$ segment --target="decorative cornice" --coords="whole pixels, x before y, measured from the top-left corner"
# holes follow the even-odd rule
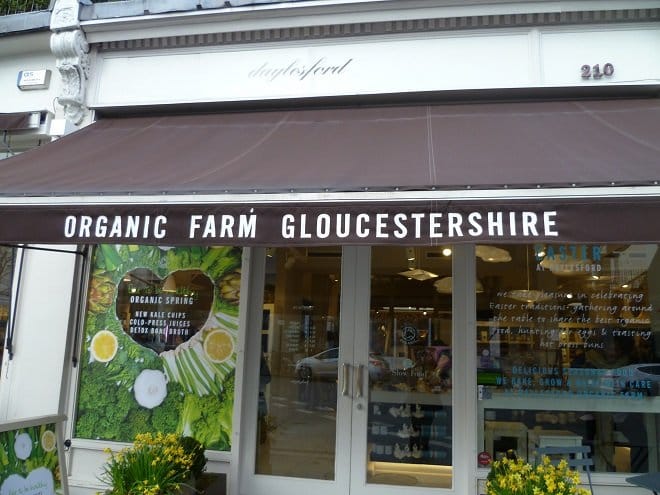
[[[517,14],[438,18],[365,23],[327,25],[214,33],[101,42],[95,45],[101,51],[164,49],[208,46],[325,39],[380,35],[426,33],[495,28],[530,27],[546,27],[550,26],[654,22],[660,21],[660,9],[633,9]]]

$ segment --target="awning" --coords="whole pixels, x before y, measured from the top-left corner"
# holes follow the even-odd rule
[[[0,131],[11,131],[28,129],[32,127],[31,124],[32,112],[21,112],[17,113],[0,113]]]
[[[637,100],[568,101],[318,109],[285,111],[105,118],[58,141],[0,162],[0,241],[63,242],[119,242],[277,244],[361,243],[366,244],[490,241],[495,242],[573,241],[590,242],[660,242],[660,222],[648,221],[660,213],[660,198],[654,192],[660,178],[660,99]],[[613,188],[606,197],[582,199],[550,198],[518,199],[520,189],[591,188],[598,186]],[[508,191],[495,200],[471,200],[474,190]],[[617,187],[638,188],[643,198],[615,199]],[[416,192],[416,201],[405,201],[403,192]],[[220,198],[238,197],[242,200],[208,201],[214,195]],[[321,200],[330,193],[336,194],[330,202]],[[449,194],[465,190],[464,197]]]

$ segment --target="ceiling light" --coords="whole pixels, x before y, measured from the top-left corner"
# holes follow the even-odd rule
[[[553,274],[565,276],[574,275],[580,275],[585,273],[577,269],[574,267],[581,265],[589,265],[593,263],[591,259],[579,257],[580,258],[570,255],[557,255],[559,256],[547,257],[545,258],[539,263],[541,267],[552,272]]]
[[[434,286],[439,293],[448,294],[452,294],[452,289],[453,279],[451,276],[447,276],[440,279],[434,282]],[[484,289],[483,288],[483,284],[478,280],[476,280],[476,293],[482,293]]]
[[[446,248],[442,249],[442,255],[446,257],[451,256],[452,252],[452,249],[450,248]]]
[[[526,259],[526,288],[524,289],[512,290],[507,293],[508,297],[525,303],[531,304],[552,299],[552,296],[541,290],[531,289],[530,272],[530,252],[528,247],[525,251]]]
[[[475,249],[476,256],[482,259],[483,261],[496,263],[503,262],[508,262],[512,259],[510,254],[507,250],[493,246],[483,245],[477,245]]]
[[[438,275],[434,273],[421,269],[410,269],[403,272],[399,272],[399,274],[410,279],[414,279],[420,281],[428,280],[434,278],[438,277]]]

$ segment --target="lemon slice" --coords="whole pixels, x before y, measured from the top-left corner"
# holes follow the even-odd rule
[[[50,430],[45,430],[41,436],[41,446],[45,452],[50,452],[54,450],[56,445],[56,437],[54,432]]]
[[[96,361],[103,362],[108,362],[115,357],[118,347],[118,342],[116,336],[111,332],[107,330],[101,330],[94,335],[91,342],[91,354]]]
[[[232,355],[234,346],[232,336],[224,330],[220,329],[215,329],[208,334],[204,340],[203,347],[206,356],[212,363],[221,363],[227,360]]]

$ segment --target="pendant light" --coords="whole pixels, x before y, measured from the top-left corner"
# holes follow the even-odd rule
[[[530,304],[532,304],[550,299],[552,297],[544,291],[530,288],[530,270],[529,251],[529,247],[525,247],[526,261],[526,289],[518,289],[509,291],[507,296],[513,299]]]

